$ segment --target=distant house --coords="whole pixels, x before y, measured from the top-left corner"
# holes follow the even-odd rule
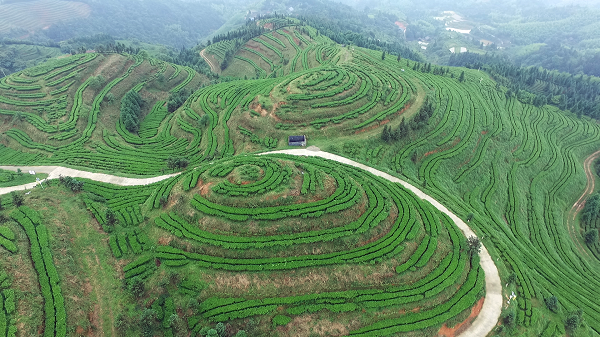
[[[305,135],[301,135],[303,136],[289,136],[288,141],[289,146],[306,146],[307,144],[307,139]]]

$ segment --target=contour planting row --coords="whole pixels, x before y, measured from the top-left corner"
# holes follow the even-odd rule
[[[23,206],[11,213],[11,217],[22,226],[30,242],[30,253],[38,278],[44,303],[45,320],[44,331],[44,337],[66,336],[66,315],[63,296],[60,285],[60,280],[53,261],[52,254],[49,247],[49,236],[47,228],[42,224],[39,215],[33,210],[27,207]]]

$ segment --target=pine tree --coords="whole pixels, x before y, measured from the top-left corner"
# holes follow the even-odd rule
[[[465,73],[466,72],[462,71],[460,76],[459,78],[459,82],[464,82],[465,80]]]
[[[381,139],[385,142],[389,142],[390,140],[390,131],[388,126],[386,125],[385,125],[381,135]]]
[[[382,60],[385,60],[386,53],[384,50],[382,53]]]
[[[402,61],[401,60],[401,56],[402,55],[398,54],[397,59],[398,62]]]

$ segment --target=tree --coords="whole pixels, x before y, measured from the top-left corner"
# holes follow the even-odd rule
[[[114,94],[109,92],[105,97],[105,100],[110,104],[111,104],[115,101],[115,97]]]
[[[142,296],[145,290],[145,286],[143,281],[140,277],[136,276],[129,280],[127,284],[127,288],[133,296],[138,297],[138,298]]]
[[[411,155],[411,161],[416,164],[418,157],[418,156],[416,151],[414,151]]]
[[[219,337],[224,337],[225,335],[225,326],[222,322],[218,322],[220,323],[217,323],[216,328],[215,328],[217,332]]]
[[[595,244],[598,240],[598,229],[592,229],[588,231],[585,234],[584,239],[585,237],[585,241],[588,245],[592,245]]]
[[[97,90],[101,89],[104,84],[106,80],[105,79],[102,75],[99,75],[94,77],[94,76],[90,78],[89,82],[88,82],[90,87],[95,90]]]
[[[175,111],[184,104],[191,94],[191,91],[187,90],[186,88],[175,93],[171,93],[168,100],[167,107],[167,108],[169,112],[173,112]]]
[[[577,310],[575,311],[570,313],[565,322],[565,327],[569,330],[573,331],[579,328],[580,326],[583,322],[583,316],[582,318],[583,313],[582,310]]]
[[[15,192],[11,192],[11,196],[13,205],[17,207],[19,207],[23,205],[24,203],[24,196]]]
[[[171,169],[180,169],[185,168],[189,165],[189,161],[187,158],[181,157],[169,157],[167,160],[167,166]]]
[[[385,60],[386,54],[386,53],[384,50],[382,53],[382,60]]]
[[[549,310],[556,312],[558,311],[558,301],[557,297],[553,295],[545,299],[545,303]]]
[[[466,221],[469,222],[473,220],[474,216],[474,214],[473,213],[469,213],[467,216]]]
[[[470,255],[472,255],[479,254],[481,249],[481,244],[480,239],[474,236],[470,236],[467,241],[468,243],[468,251]]]
[[[401,60],[401,56],[399,53],[397,56],[397,62],[400,62]]]
[[[120,116],[127,130],[131,132],[137,132],[139,127],[139,116],[141,112],[141,108],[143,104],[143,100],[139,94],[132,90],[125,94],[121,101],[121,114]]]
[[[244,330],[240,330],[236,333],[235,337],[246,337],[248,336],[246,332]]]
[[[390,136],[390,132],[389,127],[388,125],[384,125],[384,127],[381,135],[381,139],[385,142],[389,142],[391,138]]]
[[[510,311],[504,316],[503,321],[505,325],[509,326],[513,326],[515,322],[516,315],[514,311]]]
[[[408,127],[406,124],[405,117],[403,117],[400,124],[393,134],[391,135],[393,140],[397,141],[405,137],[408,133]]]
[[[464,82],[465,80],[465,73],[466,72],[462,71],[459,77],[459,82]]]
[[[202,127],[207,127],[210,122],[210,118],[208,114],[205,114],[200,118],[199,123]]]
[[[116,222],[117,221],[116,216],[113,210],[109,208],[110,209],[107,209],[105,214],[106,224],[110,226],[113,226]]]

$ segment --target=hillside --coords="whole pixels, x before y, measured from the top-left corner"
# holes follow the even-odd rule
[[[182,171],[177,175],[146,186],[120,186],[81,178],[56,180],[23,196],[24,207],[13,197],[2,198],[4,222],[0,264],[11,282],[2,283],[5,304],[15,292],[17,310],[0,310],[0,322],[28,336],[42,330],[51,337],[76,334],[126,336],[187,336],[191,334],[233,336],[293,336],[330,335],[391,336],[452,334],[470,324],[489,296],[477,251],[447,214],[402,186],[356,167],[321,158],[259,153],[287,148],[288,135],[307,135],[309,145],[353,159],[409,182],[438,201],[467,223],[490,253],[502,279],[502,316],[491,334],[502,336],[594,335],[600,332],[600,304],[597,299],[599,261],[583,245],[580,231],[566,215],[585,187],[584,159],[600,146],[599,124],[547,105],[538,107],[520,102],[482,71],[428,65],[372,50],[336,44],[311,27],[292,24],[247,40],[225,39],[210,45],[201,54],[228,81],[212,84],[193,70],[138,55],[84,54],[56,60],[0,80],[0,162],[4,165],[57,165],[120,175],[156,176]],[[183,105],[170,114],[164,102],[189,90],[193,92]],[[139,128],[131,131],[127,111],[137,104],[141,107]],[[569,325],[571,317],[586,324]]]

